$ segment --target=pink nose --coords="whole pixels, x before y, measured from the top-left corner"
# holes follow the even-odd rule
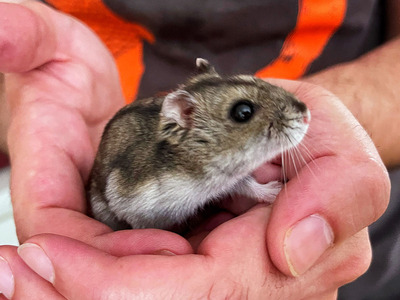
[[[311,120],[311,115],[308,109],[307,111],[303,116],[303,123],[305,124],[309,124]]]

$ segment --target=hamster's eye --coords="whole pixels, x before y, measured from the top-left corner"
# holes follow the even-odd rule
[[[254,108],[253,104],[249,101],[243,99],[236,102],[233,106],[231,110],[230,114],[233,120],[237,122],[242,123],[249,121],[252,117],[254,113]]]

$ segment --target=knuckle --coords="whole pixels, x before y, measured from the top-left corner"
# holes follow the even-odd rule
[[[348,277],[349,282],[354,280],[362,275],[368,270],[372,260],[372,251],[369,243],[365,243],[364,247],[360,249],[363,251],[360,251],[352,256],[351,257],[350,261],[350,265],[353,265],[353,270],[350,274],[349,279]]]
[[[342,250],[345,252],[340,255],[346,257],[340,264],[336,270],[337,278],[339,282],[337,286],[341,286],[352,281],[353,281],[365,273],[368,269],[371,263],[372,259],[372,251],[367,229],[364,229],[356,234],[345,242],[343,246],[346,249]]]
[[[372,217],[369,223],[376,221],[385,211],[389,203],[390,195],[391,185],[388,173],[384,166],[375,160],[370,158],[369,169],[368,175],[363,176],[363,182],[361,183],[367,190],[369,196],[370,202],[366,204],[371,208]]]

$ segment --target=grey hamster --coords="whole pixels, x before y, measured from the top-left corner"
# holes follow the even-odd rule
[[[305,104],[299,101],[295,96],[281,88],[249,75],[222,77],[205,59],[196,59],[198,74],[191,78],[183,85],[166,95],[138,100],[121,109],[110,121],[105,128],[90,178],[88,194],[93,216],[115,230],[128,227],[169,229],[182,223],[211,201],[230,194],[246,195],[262,202],[272,202],[281,189],[282,183],[276,181],[260,185],[251,175],[255,169],[284,151],[296,146],[306,134],[311,114]]]

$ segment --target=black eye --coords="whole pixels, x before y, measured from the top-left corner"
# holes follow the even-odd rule
[[[246,100],[239,100],[238,102],[234,104],[231,110],[230,114],[233,120],[237,122],[242,123],[246,122],[250,120],[254,113],[254,109],[253,105],[250,101]]]

